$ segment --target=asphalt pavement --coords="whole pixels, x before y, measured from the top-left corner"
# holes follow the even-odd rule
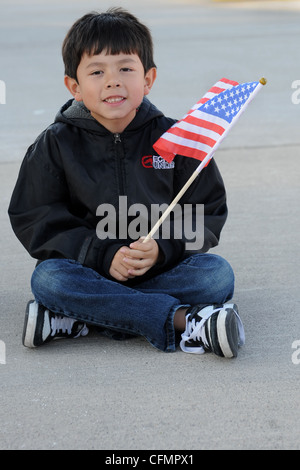
[[[300,449],[300,409],[299,404],[300,352],[299,240],[300,164],[300,82],[299,61],[300,1],[262,1],[236,2],[144,0],[108,1],[51,0],[47,1],[2,0],[0,19],[0,195],[1,275],[0,306],[0,450],[22,450],[95,449],[107,451],[162,450],[209,450]],[[72,341],[53,342],[34,350],[23,348],[21,341],[26,302],[31,298],[30,279],[35,263],[12,233],[7,214],[9,201],[25,151],[41,131],[52,122],[58,109],[70,97],[63,84],[63,67],[60,52],[63,39],[70,25],[84,13],[117,5],[127,7],[151,28],[154,39],[158,78],[149,97],[166,115],[179,118],[220,78],[225,77],[240,82],[253,81],[265,76],[268,81],[216,153],[215,158],[223,175],[228,195],[229,217],[221,237],[220,246],[211,251],[225,257],[233,266],[236,277],[235,297],[246,330],[246,343],[235,360],[225,360],[210,354],[194,356],[178,352],[166,354],[154,349],[142,338],[116,342],[93,331],[88,337]]]

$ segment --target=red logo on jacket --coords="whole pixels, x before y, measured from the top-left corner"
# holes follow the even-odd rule
[[[171,169],[175,167],[174,161],[173,161],[169,163],[160,156],[156,155],[146,155],[148,156],[143,156],[141,161],[143,166],[143,167],[147,168],[162,169]]]
[[[143,156],[142,159],[142,163],[143,167],[148,168],[153,168],[153,156],[151,155],[146,155],[148,156]]]

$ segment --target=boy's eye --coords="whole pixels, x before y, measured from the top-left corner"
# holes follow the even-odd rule
[[[103,72],[99,70],[97,71],[95,71],[90,74],[92,75],[101,75]]]
[[[125,67],[121,68],[121,71],[128,72],[128,71],[132,71],[132,69],[128,67]]]

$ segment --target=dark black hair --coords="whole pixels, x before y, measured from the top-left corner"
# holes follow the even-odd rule
[[[77,80],[77,69],[84,53],[91,55],[99,54],[103,51],[113,55],[121,53],[130,54],[134,53],[138,55],[144,67],[145,73],[151,68],[156,66],[153,59],[153,44],[150,30],[144,25],[134,16],[122,8],[111,8],[103,13],[92,12],[85,15],[75,22],[68,32],[64,40],[62,48],[62,54],[65,67],[65,74]]]

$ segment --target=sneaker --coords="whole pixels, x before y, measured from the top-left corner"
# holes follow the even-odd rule
[[[182,336],[180,346],[183,351],[188,353],[201,354],[205,352],[212,352],[219,356],[229,358],[236,357],[238,353],[238,347],[243,345],[245,341],[245,335],[243,326],[240,318],[238,314],[238,307],[234,304],[222,304],[224,305],[197,306],[193,306],[188,309],[186,315],[186,329]]]
[[[80,336],[86,336],[89,331],[85,323],[76,320],[72,318],[56,314],[50,311],[35,301],[29,301],[26,310],[24,327],[22,341],[24,346],[31,348],[39,346],[54,339],[63,338],[76,338]]]

